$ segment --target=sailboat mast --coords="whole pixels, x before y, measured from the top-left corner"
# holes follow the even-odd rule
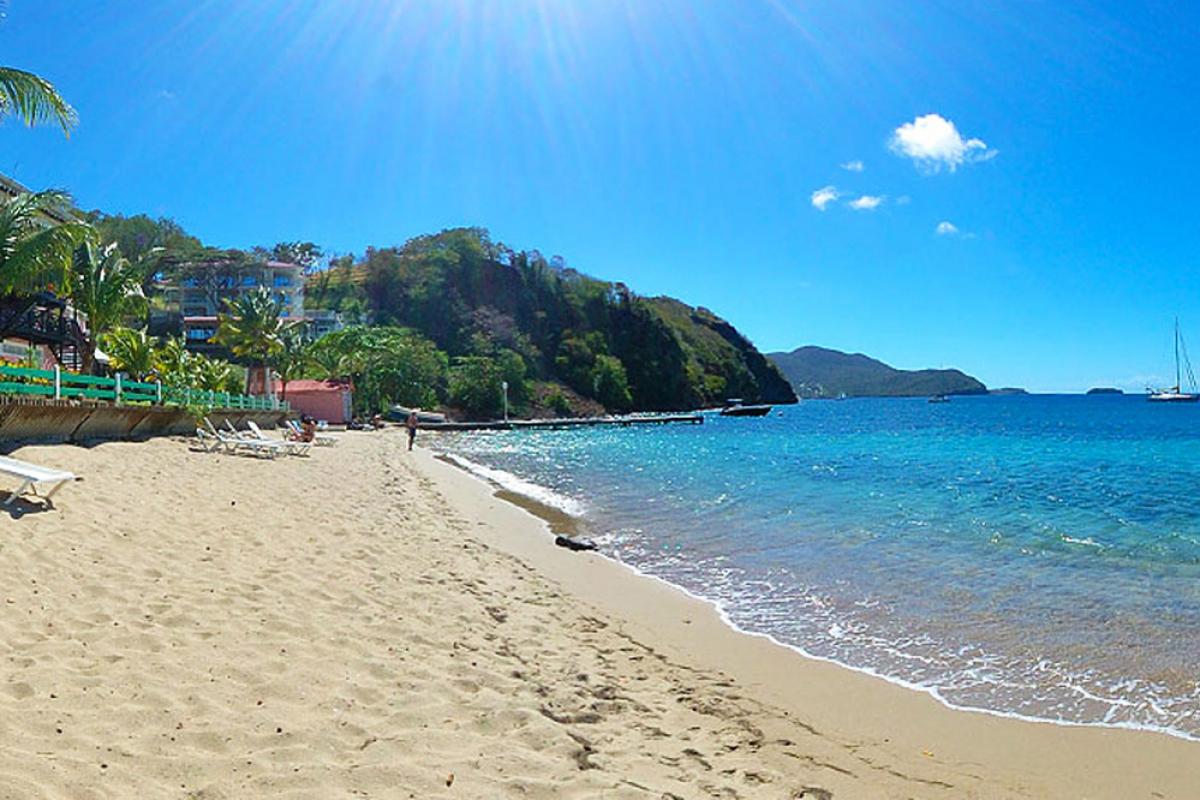
[[[1178,317],[1175,318],[1175,356],[1176,372],[1177,378],[1175,387],[1177,392],[1181,392],[1181,381],[1179,357],[1179,326]]]

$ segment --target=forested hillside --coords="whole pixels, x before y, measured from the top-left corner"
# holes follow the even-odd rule
[[[374,324],[409,327],[430,338],[454,360],[518,356],[534,382],[562,383],[574,394],[594,400],[610,410],[673,410],[695,408],[734,396],[776,403],[793,402],[796,397],[780,372],[728,323],[709,312],[666,297],[646,298],[634,294],[624,284],[601,281],[548,261],[536,252],[515,251],[492,242],[486,230],[471,227],[415,238],[401,247],[371,249],[360,259],[344,259],[310,279],[305,305],[366,313]]]

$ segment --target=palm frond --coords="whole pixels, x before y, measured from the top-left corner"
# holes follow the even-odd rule
[[[64,286],[74,249],[93,232],[89,225],[81,223],[67,223],[32,232],[6,245],[0,244],[6,251],[0,258],[0,293],[31,293],[48,289],[58,289]]]
[[[99,250],[91,241],[86,241],[74,251],[69,289],[73,305],[87,315],[90,330],[94,333],[101,332],[117,325],[127,316],[138,315],[144,310],[145,298],[142,289],[142,270],[123,257],[115,242]]]
[[[284,348],[285,323],[280,318],[282,307],[264,286],[255,291],[246,293],[226,302],[227,311],[219,315],[219,326],[213,341],[228,348],[233,355],[261,364]]]
[[[50,82],[32,73],[7,67],[0,67],[0,115],[13,114],[30,126],[46,122],[57,123],[68,137],[71,130],[78,122],[78,114],[61,96]]]

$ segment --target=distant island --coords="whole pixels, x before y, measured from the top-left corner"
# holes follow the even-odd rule
[[[1010,395],[1023,395],[1028,394],[1027,390],[1017,387],[1002,387],[990,390],[989,389],[988,394],[993,395],[1007,396]]]
[[[1124,393],[1122,389],[1111,387],[1095,387],[1089,389],[1085,394],[1092,395],[1123,395]]]
[[[897,397],[963,394],[984,394],[988,389],[982,382],[956,369],[901,370],[859,353],[852,354],[815,346],[804,346],[790,352],[769,353],[769,357],[789,381],[798,396],[813,398],[845,396],[852,397]]]

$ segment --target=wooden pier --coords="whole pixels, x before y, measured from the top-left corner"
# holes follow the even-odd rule
[[[610,425],[623,426],[678,423],[703,424],[705,418],[700,414],[664,414],[660,415],[598,417],[470,422],[420,423],[420,430],[441,431],[515,430],[528,429],[559,429]]]

